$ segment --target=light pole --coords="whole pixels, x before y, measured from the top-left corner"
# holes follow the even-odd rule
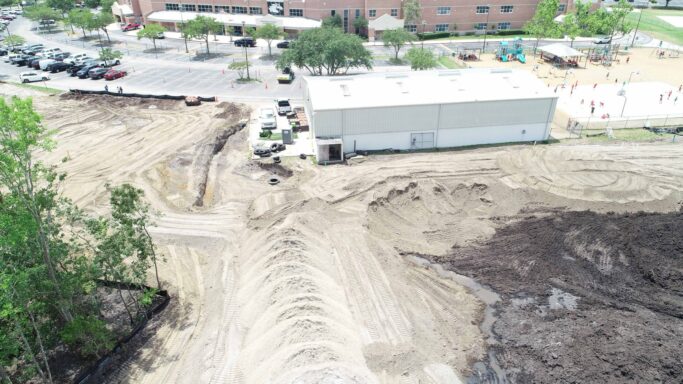
[[[490,5],[486,5],[486,19],[484,31],[484,39],[483,43],[482,54],[486,53],[485,52],[486,46],[487,33],[489,20],[490,10]]]
[[[622,96],[624,97],[624,101],[622,109],[620,116],[620,117],[624,117],[623,116],[625,110],[625,107],[627,102],[627,98],[625,92],[625,90],[622,90],[621,95]]]
[[[247,45],[245,41],[243,41],[243,45],[245,53],[246,70],[247,76],[247,80],[250,80],[249,66],[247,49]],[[242,21],[242,36],[245,36],[245,28],[246,24],[245,21]]]
[[[422,20],[421,25],[422,23],[423,35],[421,39],[421,48],[423,51],[424,47],[424,37],[426,26],[426,21],[424,20]]]
[[[647,8],[648,9],[650,8],[650,4],[649,0],[648,0],[645,8],[641,8],[640,11],[636,27],[635,28],[634,35],[631,44],[631,48],[633,48],[636,39],[639,26],[641,19],[645,9]]]
[[[638,75],[640,74],[639,71],[632,71],[629,76],[628,80],[628,84],[630,84],[632,76],[635,74]]]

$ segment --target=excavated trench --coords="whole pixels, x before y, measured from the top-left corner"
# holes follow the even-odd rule
[[[227,128],[220,130],[211,138],[199,146],[197,158],[194,171],[197,182],[197,194],[193,206],[201,208],[204,204],[204,198],[206,193],[207,185],[209,181],[209,175],[214,158],[217,155],[223,150],[230,137],[241,131],[245,125],[241,123],[237,123]]]

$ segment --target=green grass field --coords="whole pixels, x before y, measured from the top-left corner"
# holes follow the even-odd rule
[[[47,87],[43,85],[39,85],[26,83],[15,83],[15,85],[21,87],[29,89],[31,89],[43,92],[50,94],[59,94],[64,92],[63,90]]]
[[[654,38],[670,42],[676,44],[683,45],[683,28],[677,28],[661,19],[657,16],[679,16],[683,17],[683,10],[677,10],[647,9],[645,10],[641,10],[643,13],[638,30],[649,34]],[[637,23],[640,15],[637,13],[632,13],[627,16],[627,20],[631,21],[635,26]]]
[[[449,69],[456,69],[463,68],[462,66],[457,63],[454,59],[448,56],[442,56],[437,59],[438,63],[445,67]]]

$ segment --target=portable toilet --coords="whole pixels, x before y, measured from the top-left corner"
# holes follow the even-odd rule
[[[293,140],[292,131],[291,129],[282,129],[282,140],[283,144],[293,144]]]

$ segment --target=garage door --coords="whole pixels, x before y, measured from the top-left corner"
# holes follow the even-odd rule
[[[433,131],[428,133],[411,133],[411,149],[425,149],[434,147],[434,135]]]

